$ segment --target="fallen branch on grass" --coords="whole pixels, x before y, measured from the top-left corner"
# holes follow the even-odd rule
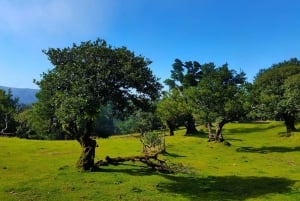
[[[153,155],[132,156],[130,157],[120,157],[112,158],[108,156],[106,156],[105,161],[101,160],[97,162],[96,163],[95,165],[99,167],[102,166],[106,166],[111,164],[114,165],[119,165],[120,163],[129,161],[136,162],[140,162],[150,167],[151,167],[152,170],[156,170],[160,172],[167,173],[175,173],[175,170],[163,160],[158,159],[158,156],[159,152]]]

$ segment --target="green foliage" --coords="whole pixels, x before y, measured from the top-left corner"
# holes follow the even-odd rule
[[[15,118],[18,123],[17,132],[16,132],[18,137],[23,138],[29,138],[29,134],[30,135],[34,133],[31,129],[32,127],[31,123],[31,119],[33,115],[32,113],[32,109],[27,109],[25,110],[24,110],[18,114],[17,114]]]
[[[151,146],[160,146],[164,143],[164,139],[165,133],[160,131],[154,131],[156,132],[151,131],[153,132],[147,132],[143,134],[142,139],[144,144]]]
[[[14,117],[18,111],[18,100],[17,98],[13,98],[10,89],[7,94],[4,90],[0,89],[0,134],[3,134],[7,132],[15,132],[16,130],[16,121],[15,123]]]
[[[189,107],[185,98],[179,90],[175,89],[174,89],[170,92],[165,92],[161,101],[158,103],[157,108],[157,113],[164,123],[165,122],[170,129],[171,130],[183,125],[187,115],[191,113],[191,110],[189,110]]]
[[[188,104],[186,96],[184,93],[185,89],[195,86],[198,84],[201,73],[200,69],[201,65],[197,62],[188,61],[184,63],[180,59],[175,59],[173,66],[173,70],[171,70],[171,78],[164,81],[169,87],[169,93],[165,92],[163,99],[159,105],[158,112],[159,116],[165,121],[170,130],[170,135],[174,135],[173,134],[174,129],[178,127],[183,125],[187,128],[186,133],[189,134],[197,132],[195,125],[195,121],[191,110]],[[166,112],[168,109],[168,112],[164,113],[164,109]],[[175,106],[179,109],[174,109]]]
[[[237,120],[246,115],[246,109],[247,105],[244,104],[247,97],[247,89],[245,81],[245,75],[243,72],[239,73],[233,70],[229,69],[227,63],[217,69],[213,63],[209,63],[207,64],[203,64],[200,68],[202,73],[198,85],[194,87],[191,87],[185,90],[185,94],[187,95],[189,103],[193,109],[196,116],[201,122],[229,122]]]
[[[95,124],[94,135],[101,137],[107,137],[109,136],[117,133],[117,129],[115,125],[115,120],[112,114],[112,111],[110,105],[108,105],[104,107],[101,107],[101,110],[99,116],[98,116]]]
[[[137,133],[135,132],[143,133],[147,131],[157,130],[158,129],[162,127],[163,125],[159,118],[155,113],[151,112],[143,112],[142,110],[138,110],[133,113],[133,114],[129,116],[129,118],[123,121],[120,120],[116,122],[116,126],[119,132],[122,134]]]
[[[97,39],[96,41],[83,42],[79,45],[73,44],[73,46],[61,49],[50,48],[43,51],[54,66],[52,70],[42,74],[42,79],[35,83],[40,86],[41,91],[38,96],[39,102],[36,107],[36,111],[50,121],[49,128],[51,129],[55,123],[73,138],[77,139],[83,149],[79,164],[81,164],[83,169],[88,170],[93,168],[95,154],[94,153],[96,145],[90,138],[94,131],[96,121],[101,111],[101,107],[110,104],[115,115],[124,118],[130,114],[137,108],[144,110],[151,110],[152,102],[158,98],[162,86],[149,68],[151,61],[141,56],[137,56],[132,52],[123,47],[119,48],[113,48],[107,44],[104,40]]]
[[[128,119],[124,120],[116,120],[115,124],[117,129],[117,132],[120,134],[127,134],[134,133],[135,131],[135,124],[136,122],[134,118],[130,116]]]
[[[249,86],[251,85],[246,83],[245,73],[243,72],[238,73],[234,70],[230,70],[227,64],[217,67],[212,63],[201,64],[195,61],[193,62],[189,61],[184,63],[177,59],[176,59],[171,72],[171,79],[166,80],[165,82],[171,89],[170,93],[166,93],[158,108],[158,112],[162,119],[166,121],[170,129],[171,130],[182,124],[179,123],[186,122],[185,125],[192,125],[194,121],[194,115],[199,122],[206,123],[216,122],[219,124],[220,132],[224,124],[236,120],[245,119],[250,107],[249,98]]]
[[[197,85],[201,74],[201,68],[200,70],[201,65],[196,61],[188,61],[184,63],[180,60],[176,58],[172,66],[174,70],[171,70],[171,78],[164,81],[164,83],[168,85],[171,89],[176,88],[181,90],[181,91],[185,88],[186,88]]]
[[[145,144],[150,145],[156,146],[157,145],[161,144],[161,133],[157,132],[148,132],[144,134],[143,140]]]
[[[282,62],[274,65],[267,69],[261,70],[256,77],[254,83],[254,88],[253,93],[256,97],[256,101],[254,105],[261,111],[264,113],[267,118],[283,118],[285,122],[288,132],[295,129],[294,123],[296,118],[299,111],[299,105],[296,100],[297,98],[299,83],[300,66],[300,62],[296,59],[291,59],[291,60]]]
[[[118,48],[112,48],[103,40],[98,39],[94,42],[82,42],[79,46],[74,44],[73,47],[58,49],[51,48],[44,51],[55,68],[42,75],[42,80],[36,83],[41,87],[41,96],[37,96],[42,104],[38,111],[47,113],[48,118],[54,114],[58,121],[67,132],[74,137],[78,138],[83,135],[90,135],[94,123],[99,115],[101,107],[109,103],[116,116],[123,116],[133,111],[136,106],[145,110],[149,109],[149,102],[158,97],[161,86],[153,75],[148,66],[151,62],[143,57],[135,55],[124,47]],[[51,106],[50,112],[44,110],[45,106]]]
[[[286,113],[287,113],[296,117],[298,115],[296,114],[300,112],[300,71],[299,73],[291,76],[286,79],[283,86],[284,90],[283,98],[280,104],[280,107],[284,108]]]
[[[22,138],[35,139],[63,139],[65,138],[65,134],[61,129],[61,128],[57,123],[56,121],[51,122],[50,119],[43,118],[34,108],[27,108],[17,114],[15,118],[18,123],[17,132],[17,136]]]
[[[146,153],[153,152],[155,153],[167,151],[165,149],[165,135],[164,131],[156,131],[154,132],[149,132],[143,133],[143,135],[141,137],[141,141],[143,144],[143,152]]]

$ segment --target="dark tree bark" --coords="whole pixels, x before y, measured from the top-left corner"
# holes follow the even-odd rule
[[[215,138],[216,136],[216,141],[221,142],[225,141],[224,140],[222,133],[222,129],[225,124],[225,122],[223,121],[219,122],[216,124],[216,134]]]
[[[77,162],[77,166],[79,169],[86,170],[93,170],[95,166],[94,163],[95,154],[95,150],[97,145],[96,140],[92,139],[91,136],[92,131],[93,127],[93,123],[92,121],[88,121],[84,130],[84,135],[78,138],[77,139],[77,140],[80,144],[82,148],[82,152],[80,157],[78,161]]]
[[[169,121],[166,122],[169,129],[170,136],[174,136],[174,131],[176,127],[176,126],[173,122]]]
[[[230,122],[224,119],[222,120],[221,121],[216,123],[216,130],[215,134],[214,134],[209,133],[208,137],[210,142],[211,141],[223,142],[224,140],[222,133],[223,126],[227,123]],[[210,130],[211,128],[211,124],[209,123],[207,123],[207,128]],[[208,131],[210,132],[212,131]]]
[[[165,173],[175,173],[175,169],[173,169],[173,167],[167,164],[166,161],[165,161],[158,159],[158,154],[162,153],[160,152],[157,153],[153,155],[134,156],[128,157],[120,157],[112,158],[108,156],[107,155],[104,161],[102,160],[99,161],[95,164],[97,167],[106,166],[110,164],[114,165],[118,165],[121,163],[128,161],[137,162],[137,161],[143,163],[148,166],[151,167],[152,170],[156,170]]]
[[[291,131],[296,131],[295,122],[295,117],[291,116],[287,114],[285,115],[283,115],[284,120],[287,132],[288,133],[293,132]]]
[[[97,144],[96,141],[97,140],[92,139],[89,137],[86,137],[82,138],[80,143],[82,148],[82,152],[80,157],[77,163],[77,167],[80,169],[85,170],[93,170],[94,168],[94,167],[95,149]]]
[[[185,123],[186,130],[186,134],[193,134],[197,132],[197,130],[195,124],[195,120],[191,114],[190,113],[187,117],[187,121]]]

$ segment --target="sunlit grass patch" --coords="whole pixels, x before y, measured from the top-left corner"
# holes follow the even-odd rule
[[[75,164],[81,152],[79,144],[75,141],[46,141],[26,140],[15,138],[0,138],[0,200],[121,200],[171,200],[283,200],[300,200],[300,132],[295,132],[291,137],[281,137],[279,133],[286,131],[282,122],[269,122],[265,123],[232,123],[224,126],[224,138],[232,144],[226,147],[223,143],[207,142],[207,136],[204,132],[191,136],[185,136],[185,129],[180,129],[175,132],[175,136],[166,136],[166,152],[158,157],[171,163],[182,164],[187,171],[176,174],[164,174],[153,171],[141,163],[126,162],[122,165],[101,167],[97,172],[80,172],[75,168]],[[99,146],[96,150],[96,161],[104,158],[108,155],[112,157],[142,155],[142,146],[137,135],[116,136],[105,139],[96,139]]]

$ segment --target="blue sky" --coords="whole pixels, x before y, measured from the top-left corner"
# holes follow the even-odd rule
[[[201,63],[213,62],[218,66],[228,62],[230,68],[243,71],[247,74],[248,80],[252,81],[259,69],[268,68],[273,64],[295,57],[300,58],[300,1],[296,0],[25,0],[0,0],[0,85],[25,88],[38,88],[32,81],[40,78],[40,74],[52,68],[46,56],[42,53],[42,49],[67,47],[75,43],[102,38],[114,47],[125,46],[129,49],[148,58],[153,61],[150,67],[155,75],[163,81],[170,76],[171,65],[176,57],[184,61],[195,60]]]

